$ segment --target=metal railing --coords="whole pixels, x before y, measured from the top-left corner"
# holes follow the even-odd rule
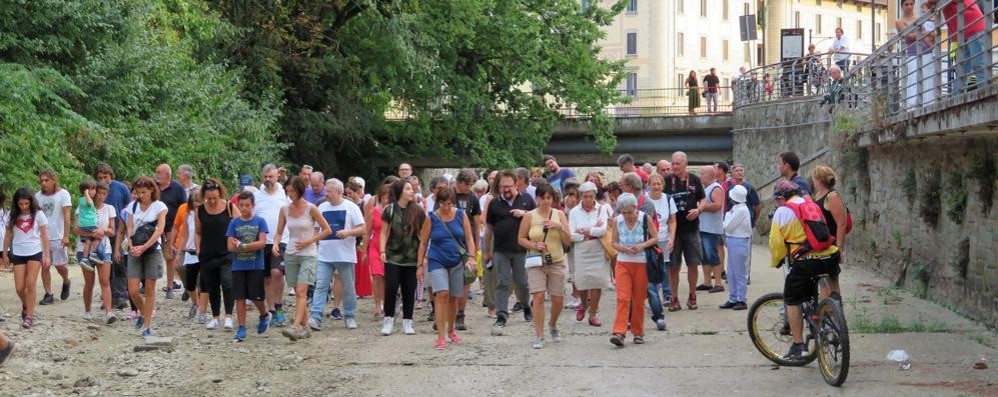
[[[716,93],[716,102],[708,103],[711,95],[706,93],[706,88],[701,84],[693,94],[697,102],[695,107],[690,108],[690,88],[672,88],[621,90],[619,94],[630,101],[608,105],[605,109],[610,117],[622,118],[708,114],[728,113],[732,111],[732,101],[733,97],[731,87],[721,86]],[[587,118],[586,114],[577,112],[573,106],[567,106],[558,110],[564,118]]]
[[[860,53],[818,53],[802,57],[792,61],[788,61],[765,65],[752,69],[735,79],[733,85],[735,97],[734,107],[742,106],[783,99],[822,95],[826,93],[830,82],[829,71],[833,65],[846,72],[870,54]]]
[[[919,17],[867,58],[857,64],[842,80],[834,95],[828,96],[831,102],[849,101],[849,106],[869,115],[869,127],[882,127],[937,110],[933,105],[950,98],[960,103],[978,98],[970,93],[989,93],[995,83],[995,12],[993,2],[966,2],[962,0],[940,0],[933,10]]]

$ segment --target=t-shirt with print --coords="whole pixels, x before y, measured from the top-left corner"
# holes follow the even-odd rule
[[[673,199],[676,205],[677,233],[699,232],[699,217],[691,221],[686,219],[687,214],[692,210],[697,208],[699,201],[705,199],[705,194],[704,189],[700,180],[695,174],[688,173],[687,180],[682,180],[674,175],[670,175],[664,178],[664,193],[670,195]]]
[[[13,255],[22,256],[31,256],[42,252],[43,248],[40,231],[41,227],[50,225],[43,211],[38,210],[32,220],[30,215],[25,214],[20,216],[14,221],[12,241],[10,250]]]
[[[318,243],[318,260],[322,262],[342,262],[357,263],[356,237],[352,236],[342,239],[335,235],[339,231],[352,229],[365,224],[363,215],[358,205],[351,201],[344,199],[339,205],[334,205],[327,201],[320,204],[318,209],[329,225],[332,233]]]
[[[41,192],[36,192],[35,197],[38,202],[40,209],[44,212],[48,222],[48,236],[49,240],[61,240],[64,236],[66,221],[64,218],[62,209],[68,207],[72,207],[70,193],[64,189],[60,189],[54,194],[50,195],[46,195]]]
[[[143,225],[148,224],[154,224],[158,221],[159,213],[168,212],[167,206],[162,202],[157,200],[151,203],[144,211],[141,204],[133,201],[126,207],[127,217],[133,220],[133,232]],[[155,245],[155,249],[162,249],[160,244]]]
[[[570,178],[574,178],[575,174],[567,168],[562,167],[555,173],[547,177],[549,183],[555,190],[561,191],[565,180]]]
[[[482,214],[482,210],[477,196],[471,192],[466,193],[455,193],[455,207],[465,212],[469,218],[470,225],[472,231],[476,231],[478,226],[476,223],[476,217]]]
[[[80,197],[76,211],[78,222],[78,227],[83,228],[88,228],[97,227],[97,217],[95,205],[94,203],[88,203],[86,197]]]
[[[234,237],[241,243],[249,244],[257,241],[259,237],[259,233],[268,233],[267,225],[265,220],[258,216],[254,216],[249,220],[245,220],[240,217],[233,218],[230,222],[226,234],[227,237]],[[264,270],[263,250],[259,249],[254,251],[246,252],[233,253],[232,265],[232,271],[241,271]]]
[[[96,227],[98,229],[107,229],[112,221],[117,217],[117,209],[106,203],[99,208],[95,209]],[[84,252],[84,247],[83,240],[82,238],[77,240],[76,252]],[[110,246],[110,237],[104,236],[102,243],[106,249]],[[79,215],[80,207],[76,211],[78,217]]]
[[[416,266],[418,257],[419,241],[420,228],[425,220],[426,213],[419,210],[415,228],[407,233],[404,223],[404,210],[397,203],[393,203],[383,211],[381,216],[383,225],[390,225],[389,235],[386,244],[386,255],[387,263],[402,266]],[[409,205],[417,205],[410,201]]]

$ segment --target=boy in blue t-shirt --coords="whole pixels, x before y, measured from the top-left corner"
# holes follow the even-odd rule
[[[238,329],[234,337],[234,341],[241,342],[246,339],[246,316],[247,312],[246,299],[253,301],[259,313],[264,313],[259,318],[257,330],[259,335],[265,333],[270,323],[270,315],[264,305],[265,292],[264,285],[264,272],[263,249],[266,244],[266,236],[268,232],[266,223],[261,217],[253,215],[255,202],[253,193],[244,190],[238,196],[238,205],[241,215],[231,220],[226,233],[228,240],[228,249],[233,254],[232,267],[232,294],[237,306],[237,313]]]

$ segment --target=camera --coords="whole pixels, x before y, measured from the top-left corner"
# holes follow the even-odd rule
[[[552,254],[546,253],[543,256],[544,263],[547,265],[552,265],[553,263],[553,259],[551,255]]]

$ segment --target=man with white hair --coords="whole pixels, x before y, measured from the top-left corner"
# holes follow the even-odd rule
[[[689,287],[688,309],[693,310],[697,309],[696,286],[699,275],[698,268],[702,263],[702,248],[699,233],[699,217],[705,204],[705,193],[700,180],[696,175],[690,174],[687,170],[688,161],[685,153],[680,151],[672,154],[672,174],[665,178],[665,185],[664,192],[673,198],[677,209],[676,217],[677,221],[676,239],[674,243],[669,264],[669,279],[671,290],[673,294],[670,304],[669,311],[682,310],[678,299],[679,293],[678,285],[680,267],[685,259],[688,272],[687,279]]]
[[[724,292],[721,277],[721,260],[718,249],[723,231],[723,216],[724,190],[717,180],[715,166],[701,166],[700,173],[703,183],[707,185],[704,189],[706,198],[700,217],[699,230],[703,253],[704,283],[695,288],[699,291],[707,291],[711,293]]]
[[[671,163],[667,160],[662,159],[658,162],[656,166],[656,172],[664,178],[672,174],[672,168]]]
[[[165,241],[172,242],[176,240],[176,231],[173,226],[179,206],[187,202],[187,194],[183,186],[172,179],[172,171],[169,165],[164,163],[156,167],[156,181],[161,190],[159,201],[163,202],[167,208],[166,222],[164,229]],[[172,299],[174,290],[181,288],[181,284],[176,279],[177,272],[175,267],[178,254],[177,247],[171,243],[162,249],[167,269],[167,283],[163,289],[166,293],[166,299]]]
[[[183,187],[185,191],[188,196],[190,195],[191,191],[199,187],[199,185],[193,182],[194,172],[192,166],[187,164],[183,164],[178,167],[178,176],[179,184]]]
[[[356,238],[362,236],[365,231],[365,220],[359,206],[350,200],[345,200],[343,196],[344,186],[340,180],[334,178],[328,180],[325,185],[326,201],[319,205],[318,209],[332,229],[332,234],[318,242],[318,250],[315,287],[308,324],[312,330],[319,331],[334,272],[338,274],[342,290],[336,300],[338,304],[342,296],[343,315],[347,329],[355,329],[357,325],[355,320],[356,300],[354,277],[354,267],[357,262]]]

